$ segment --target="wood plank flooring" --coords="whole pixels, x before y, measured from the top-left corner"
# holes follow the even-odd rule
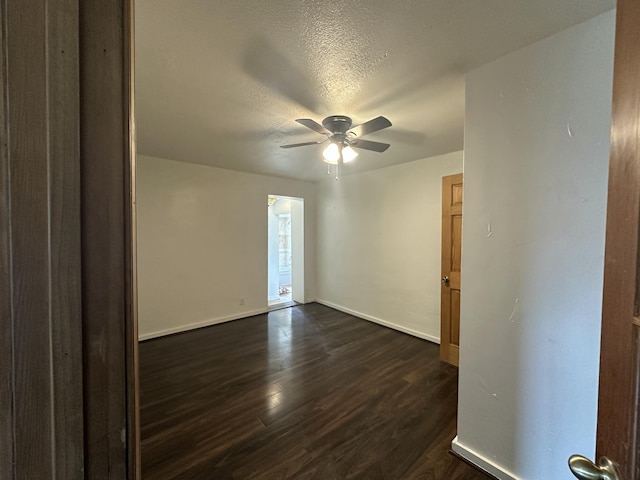
[[[457,392],[457,369],[439,361],[438,346],[314,303],[140,343],[142,470],[144,480],[310,479],[327,480],[359,479],[376,480],[485,480],[489,478],[447,452],[455,431]]]

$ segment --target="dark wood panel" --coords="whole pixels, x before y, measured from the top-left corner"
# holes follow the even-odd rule
[[[165,479],[337,479],[485,479],[489,478],[447,452],[455,434],[457,399],[457,369],[439,360],[439,346],[316,304],[308,304],[181,334],[143,342],[140,346],[140,360],[143,479]]]
[[[7,10],[8,86],[9,150],[11,205],[12,299],[13,314],[14,396],[14,422],[19,427],[14,429],[15,478],[52,478],[53,452],[51,423],[52,395],[50,388],[50,372],[51,364],[49,303],[48,206],[47,124],[46,109],[47,102],[46,43],[46,2],[7,2]],[[35,452],[38,458],[35,462],[29,452]],[[31,37],[29,41],[17,33]],[[21,62],[13,61],[21,57]]]
[[[13,438],[13,396],[12,391],[13,365],[11,294],[10,241],[10,187],[8,152],[8,127],[7,123],[5,97],[7,87],[4,68],[0,68],[0,83],[3,93],[0,97],[0,471],[10,478],[14,475]],[[0,60],[2,65],[6,65],[5,21],[0,26],[2,33],[0,37]],[[0,14],[4,19],[6,15],[6,6],[0,2]]]
[[[73,0],[57,0],[55,7],[48,7],[47,26],[48,106],[49,179],[50,201],[49,210],[50,236],[51,356],[53,377],[52,382],[54,401],[55,478],[82,478],[84,469],[84,459],[82,443],[84,433],[83,404],[80,229],[80,169],[79,130],[78,27],[78,2]]]
[[[135,423],[133,384],[132,351],[127,348],[135,331],[132,309],[131,211],[132,207],[131,174],[132,170],[130,108],[131,70],[129,65],[131,42],[130,34],[132,7],[130,0],[98,0],[80,3],[81,159],[83,313],[84,335],[85,416],[88,420],[85,434],[86,448],[85,475],[89,478],[113,479],[132,478],[136,471],[130,463],[134,452],[132,433]]]
[[[634,0],[619,0],[617,11],[611,141],[603,303],[603,322],[601,341],[601,355],[597,444],[597,456],[606,456],[620,464],[622,478],[634,478],[638,451],[637,434],[633,420],[638,409],[635,396],[638,367],[634,353],[633,317],[637,313],[638,269],[633,267],[638,265],[638,234],[640,223],[640,164],[639,160],[640,92],[638,81],[640,74],[640,4]]]
[[[0,121],[0,461],[0,477],[10,479],[133,478],[134,442],[135,432],[128,417],[135,418],[134,397],[126,385],[133,377],[136,333],[129,314],[132,294],[131,203],[130,139],[129,82],[130,40],[131,2],[78,2],[74,0],[0,1],[1,18]],[[94,276],[83,291],[83,271],[109,274],[99,280]],[[82,110],[88,128],[79,122]],[[81,244],[88,256],[82,257]],[[90,432],[85,439],[85,424]],[[99,463],[103,470],[92,469]]]
[[[2,471],[6,478],[81,478],[83,474],[83,443],[81,309],[79,183],[78,108],[77,3],[69,0],[49,2],[43,0],[36,2],[9,1],[2,4],[3,53],[6,81],[2,85],[6,125],[3,129],[4,176],[7,197],[4,240],[11,256],[10,269],[3,270],[10,309],[3,312],[3,356],[10,371],[2,370],[10,392],[1,401],[10,414],[2,419],[7,428],[1,458],[3,463],[11,459],[13,464]]]

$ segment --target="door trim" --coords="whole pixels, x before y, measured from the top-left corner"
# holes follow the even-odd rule
[[[85,477],[90,478],[140,478],[140,472],[137,370],[137,333],[135,279],[135,133],[133,101],[134,0],[97,0],[80,4],[80,114],[83,324],[84,334],[84,399],[86,426],[85,437]]]

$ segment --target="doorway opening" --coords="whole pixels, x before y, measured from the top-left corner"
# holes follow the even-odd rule
[[[270,194],[267,199],[268,205],[268,285],[267,294],[268,306],[277,308],[304,302],[304,199]]]

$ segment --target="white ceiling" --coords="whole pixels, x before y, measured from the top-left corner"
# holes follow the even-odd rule
[[[248,172],[314,181],[326,178],[326,165],[321,160],[322,146],[309,146],[284,150],[278,145],[318,140],[325,138],[293,121],[297,118],[311,118],[319,122],[328,115],[343,114],[352,117],[356,125],[382,114],[391,120],[393,127],[368,135],[367,139],[391,143],[389,150],[379,153],[360,150],[358,160],[342,168],[341,175],[402,163],[462,149],[464,110],[464,72],[615,7],[615,0],[180,0],[136,0],[136,112],[137,148],[142,154]]]

